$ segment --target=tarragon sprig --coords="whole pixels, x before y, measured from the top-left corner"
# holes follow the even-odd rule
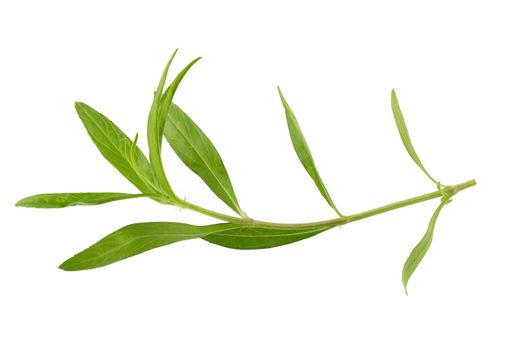
[[[79,102],[75,103],[76,111],[92,140],[105,158],[141,192],[137,194],[106,192],[76,193],[52,193],[29,196],[17,202],[17,206],[39,208],[60,208],[79,205],[96,205],[126,199],[147,197],[160,203],[194,211],[224,222],[202,226],[171,222],[151,222],[132,224],[117,230],[61,264],[60,269],[71,271],[91,269],[105,266],[158,247],[184,240],[199,238],[220,246],[237,249],[264,249],[290,244],[316,235],[329,229],[386,212],[440,197],[440,203],[432,216],[425,235],[412,251],[405,263],[402,273],[402,280],[405,291],[410,278],[430,247],[437,218],[442,209],[456,193],[477,183],[473,180],[446,187],[432,177],[423,165],[413,146],[394,89],[391,95],[391,103],[395,121],[403,143],[410,156],[427,177],[437,186],[437,191],[410,198],[352,215],[343,215],[335,205],[317,169],[311,152],[297,120],[279,87],[278,92],[284,109],[292,144],[301,163],[328,204],[337,214],[336,218],[317,222],[299,223],[277,223],[258,220],[248,216],[239,204],[226,168],[217,150],[207,136],[181,108],[172,102],[179,85],[190,69],[201,57],[191,61],[176,77],[168,87],[164,88],[170,65],[175,55],[175,51],[164,70],[154,96],[148,119],[147,135],[149,152],[149,160],[137,145],[138,133],[133,141],[110,120],[86,104]],[[202,179],[212,192],[228,206],[236,215],[223,214],[197,205],[178,196],[171,187],[161,159],[162,142],[164,138],[187,167]]]

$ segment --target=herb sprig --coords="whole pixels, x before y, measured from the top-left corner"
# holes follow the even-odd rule
[[[149,151],[149,160],[137,145],[138,133],[133,141],[110,120],[86,104],[79,102],[74,103],[76,110],[90,137],[104,157],[142,193],[136,194],[102,192],[80,193],[55,193],[34,195],[18,201],[15,206],[38,208],[59,208],[81,205],[96,205],[126,199],[147,197],[160,203],[194,211],[219,220],[224,223],[201,226],[171,222],[150,222],[128,225],[110,234],[83,251],[70,258],[60,265],[61,269],[69,271],[92,269],[108,265],[158,247],[184,240],[199,238],[220,246],[237,249],[258,249],[271,248],[303,240],[335,227],[397,209],[429,200],[440,198],[440,203],[432,216],[425,234],[409,255],[402,270],[402,280],[405,291],[410,278],[430,247],[438,215],[455,194],[476,184],[475,179],[460,184],[446,186],[435,180],[424,167],[413,146],[394,89],[391,94],[391,105],[398,132],[407,151],[416,164],[437,187],[435,191],[352,215],[343,215],[333,202],[315,164],[314,160],[296,117],[279,87],[278,92],[284,109],[292,144],[300,161],[329,206],[334,210],[338,217],[324,221],[294,224],[267,222],[251,218],[241,209],[225,166],[217,150],[207,136],[179,106],[173,103],[175,92],[188,71],[200,58],[193,60],[180,72],[169,86],[165,89],[167,74],[177,51],[174,52],[165,68],[154,96],[148,119],[147,136]],[[187,167],[202,179],[212,192],[239,216],[232,216],[201,207],[177,196],[170,185],[161,160],[162,142],[164,138]]]

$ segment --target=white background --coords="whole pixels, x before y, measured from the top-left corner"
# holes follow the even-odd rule
[[[13,1],[0,4],[1,223],[0,250],[0,349],[461,349],[486,348],[523,349],[525,345],[525,266],[523,216],[525,85],[524,14],[519,1],[422,1],[312,2],[182,1],[114,2],[93,0],[84,3],[69,1]],[[224,158],[242,208],[258,219],[292,222],[320,220],[334,216],[297,160],[290,142],[276,87],[279,83],[300,122],[322,176],[339,209],[348,214],[435,190],[407,155],[398,136],[390,109],[390,89],[395,87],[416,149],[428,170],[443,183],[452,184],[475,178],[479,185],[460,194],[443,211],[437,224],[433,246],[410,281],[408,298],[401,285],[401,267],[414,245],[418,242],[438,201],[428,202],[355,223],[292,245],[261,251],[234,251],[196,240],[164,247],[101,269],[67,274],[56,267],[64,260],[125,224],[150,221],[175,221],[206,225],[214,220],[142,199],[118,202],[102,206],[47,210],[13,208],[19,198],[41,192],[110,191],[134,192],[133,187],[101,157],[76,116],[73,103],[80,99],[105,114],[130,135],[140,131],[139,145],[145,149],[146,120],[153,93],[167,58],[177,46],[181,49],[171,76],[195,56],[204,56],[183,81],[175,99],[207,133]],[[164,161],[176,192],[199,204],[221,211],[229,210],[165,147]]]

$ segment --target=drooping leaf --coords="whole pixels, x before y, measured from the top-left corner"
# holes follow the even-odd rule
[[[263,249],[276,247],[296,242],[316,235],[331,228],[332,227],[310,228],[299,228],[277,227],[270,228],[266,227],[246,226],[237,226],[223,231],[206,235],[203,239],[211,243],[225,247],[236,249]]]
[[[116,125],[103,115],[86,104],[79,102],[75,102],[75,108],[89,135],[104,157],[123,175],[140,190],[145,193],[152,192],[156,185],[156,180],[151,167],[146,157],[138,147],[134,147],[132,142]],[[133,152],[130,151],[134,148]]]
[[[45,208],[62,208],[70,206],[87,205],[97,205],[115,201],[134,198],[145,197],[145,194],[130,194],[122,193],[100,192],[92,192],[88,193],[54,193],[33,195],[22,199],[16,203],[16,207]]]
[[[396,94],[394,89],[392,89],[391,96],[391,107],[400,136],[405,147],[410,156],[418,166],[426,175],[430,180],[437,184],[438,183],[428,172],[423,165],[416,152],[413,146],[408,132],[403,115],[400,108]]]
[[[312,179],[320,192],[327,202],[339,216],[343,216],[336,207],[331,198],[319,174],[314,162],[312,155],[295,115],[286,101],[279,87],[278,89],[279,94],[284,107],[289,131],[292,143],[297,155],[305,169]]]
[[[166,139],[178,156],[188,168],[198,175],[221,200],[241,216],[245,214],[240,208],[229,177],[228,173],[218,152],[210,140],[194,122],[190,118],[187,114],[173,103],[169,111],[164,131]]]
[[[413,273],[420,263],[424,257],[428,250],[432,242],[433,238],[433,233],[436,222],[441,210],[446,203],[443,201],[437,208],[432,216],[425,234],[419,243],[416,245],[407,259],[404,265],[402,273],[402,279],[403,285],[407,294],[407,285],[409,280]]]
[[[202,237],[208,234],[229,229],[233,225],[228,223],[203,226],[195,226],[181,223],[161,222],[151,222],[149,223],[139,223],[126,226],[110,234],[85,250],[77,254],[60,265],[61,269],[69,271],[83,270],[96,268],[111,264],[116,262],[139,254],[149,250],[180,241]]]
[[[177,198],[172,189],[166,177],[162,163],[161,157],[162,137],[169,108],[173,99],[173,97],[181,81],[189,70],[200,58],[200,57],[189,63],[176,77],[164,94],[163,91],[168,71],[172,61],[177,51],[175,51],[166,66],[161,77],[158,87],[154,95],[154,100],[150,112],[148,120],[148,144],[150,152],[150,159],[154,172],[159,180],[160,184],[165,192],[171,196]]]

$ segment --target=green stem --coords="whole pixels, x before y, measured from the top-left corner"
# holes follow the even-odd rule
[[[182,208],[189,209],[207,216],[227,222],[249,225],[268,227],[281,227],[313,229],[317,228],[339,226],[397,209],[441,197],[448,194],[448,198],[463,190],[476,185],[476,180],[471,180],[466,182],[455,185],[442,187],[441,191],[436,191],[399,201],[359,213],[328,220],[305,223],[278,223],[262,221],[249,218],[244,218],[236,217],[216,212],[185,201],[181,204],[176,202],[168,202],[168,204],[174,205]]]

